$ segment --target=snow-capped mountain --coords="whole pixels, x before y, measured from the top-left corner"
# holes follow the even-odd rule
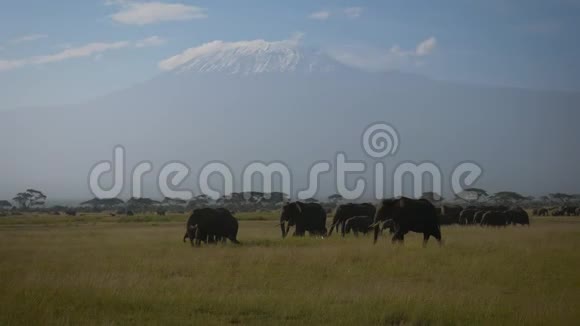
[[[18,110],[0,113],[0,161],[1,173],[0,198],[7,198],[16,189],[33,186],[49,193],[88,198],[87,173],[95,163],[111,159],[113,147],[121,144],[127,151],[127,179],[132,168],[140,161],[152,161],[156,172],[167,162],[185,162],[192,169],[184,188],[197,190],[197,176],[204,164],[214,161],[225,162],[235,173],[237,190],[241,185],[241,170],[251,162],[284,162],[292,171],[293,185],[303,190],[308,184],[308,169],[317,161],[334,162],[337,153],[347,153],[348,160],[367,161],[370,168],[375,162],[361,148],[361,136],[366,127],[376,122],[387,122],[397,129],[401,142],[397,155],[386,159],[386,179],[390,178],[399,161],[434,162],[443,170],[446,181],[452,168],[466,160],[476,162],[484,168],[486,174],[477,187],[498,190],[509,189],[530,193],[537,189],[546,192],[574,192],[580,161],[577,156],[555,161],[553,157],[569,157],[570,148],[580,148],[577,125],[580,118],[580,93],[571,93],[487,87],[438,81],[402,72],[374,73],[344,65],[320,51],[304,49],[294,40],[271,42],[256,40],[229,43],[217,41],[189,49],[160,63],[160,67],[167,72],[154,79],[74,107],[42,110]],[[154,171],[144,179],[146,197],[159,197]],[[335,194],[333,172],[322,176],[321,193]],[[371,171],[363,175],[372,181]]]
[[[186,71],[193,72],[216,72],[232,74],[251,74],[281,72],[303,73],[322,72],[334,72],[348,70],[348,67],[340,63],[322,51],[309,49],[300,46],[296,39],[270,42],[263,40],[259,40],[232,42],[215,41],[196,47],[188,49],[181,53],[165,60],[158,65],[164,70],[182,72]]]

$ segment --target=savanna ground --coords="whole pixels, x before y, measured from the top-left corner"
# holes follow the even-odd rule
[[[186,216],[120,218],[102,215],[90,215],[77,217],[25,216],[0,218],[0,325],[125,325],[130,324],[161,325],[242,324],[289,325],[332,324],[336,325],[391,324],[521,324],[578,325],[580,314],[580,218],[533,218],[531,227],[510,227],[503,229],[452,226],[443,228],[445,246],[439,247],[432,239],[426,249],[422,248],[420,235],[409,235],[402,246],[392,245],[385,236],[373,247],[371,237],[326,238],[280,239],[280,231],[275,222],[276,213],[239,214],[241,246],[223,245],[194,248],[182,242]]]

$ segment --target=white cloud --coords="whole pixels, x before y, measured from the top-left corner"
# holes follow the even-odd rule
[[[70,48],[54,54],[34,57],[28,60],[33,64],[42,64],[58,62],[73,58],[88,57],[97,54],[105,52],[111,50],[124,48],[129,46],[130,42],[122,41],[121,42],[107,43],[91,43],[80,47],[76,47]]]
[[[320,11],[310,14],[309,17],[310,19],[321,20],[327,20],[331,15],[332,14],[328,11]]]
[[[430,37],[419,44],[417,45],[416,50],[416,55],[419,56],[424,56],[430,54],[435,48],[437,44],[436,38],[434,37]]]
[[[378,71],[396,69],[408,67],[419,67],[425,65],[425,61],[418,58],[427,57],[436,48],[437,42],[435,37],[431,37],[417,44],[416,49],[410,50],[406,50],[397,45],[392,46],[390,49],[379,49],[363,46],[353,46],[331,49],[329,52],[330,55],[340,62],[352,66],[368,70],[374,70]]]
[[[24,60],[1,60],[0,58],[0,72],[3,71],[10,70],[22,67],[22,66],[26,65],[26,61]]]
[[[346,16],[351,19],[355,19],[360,17],[363,11],[363,8],[361,7],[348,7],[350,8],[345,8],[343,11]]]
[[[30,34],[26,35],[20,36],[9,41],[10,43],[15,44],[21,43],[34,41],[42,39],[49,37],[48,36],[44,34]]]
[[[160,37],[156,36],[153,36],[136,42],[135,45],[137,48],[148,47],[160,46],[166,43],[166,40]]]
[[[120,6],[120,10],[112,15],[111,18],[118,23],[133,25],[144,25],[169,21],[181,21],[195,19],[207,18],[206,10],[199,7],[177,3],[149,2],[137,2],[118,0],[108,0],[106,4]]]
[[[113,42],[96,42],[76,47],[69,47],[59,52],[53,54],[36,56],[27,58],[8,60],[4,60],[0,59],[0,71],[3,71],[15,69],[31,65],[40,65],[65,61],[71,59],[87,57],[92,57],[97,61],[101,60],[104,53],[109,51],[132,47],[137,48],[141,48],[161,45],[166,41],[156,35],[148,38],[134,42],[125,41]]]

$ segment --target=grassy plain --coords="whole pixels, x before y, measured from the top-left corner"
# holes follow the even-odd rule
[[[287,325],[322,324],[345,325],[455,324],[460,325],[485,324],[522,324],[577,325],[580,315],[580,218],[533,218],[531,227],[510,227],[503,229],[451,226],[443,228],[445,246],[439,247],[434,241],[422,249],[420,235],[409,235],[402,246],[392,245],[386,237],[373,247],[371,237],[281,239],[274,219],[276,213],[240,214],[240,247],[231,244],[195,248],[181,242],[186,216],[120,218],[102,215],[89,215],[76,217],[22,216],[0,218],[0,325],[202,325],[244,324]]]

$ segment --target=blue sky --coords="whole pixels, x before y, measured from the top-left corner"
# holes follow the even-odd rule
[[[572,0],[541,1],[537,0],[433,1],[201,1],[174,0],[160,1],[88,0],[79,1],[3,0],[0,9],[0,111],[29,106],[54,106],[82,101],[150,79],[160,73],[159,62],[193,47],[215,40],[233,41],[263,39],[272,41],[288,39],[299,33],[303,34],[301,41],[305,46],[321,48],[371,70],[398,69],[426,75],[433,78],[481,84],[514,86],[539,89],[580,90],[580,46],[577,35],[580,30],[580,1]],[[421,43],[429,40],[431,44],[427,52],[411,64],[392,59],[394,53],[415,55]]]

